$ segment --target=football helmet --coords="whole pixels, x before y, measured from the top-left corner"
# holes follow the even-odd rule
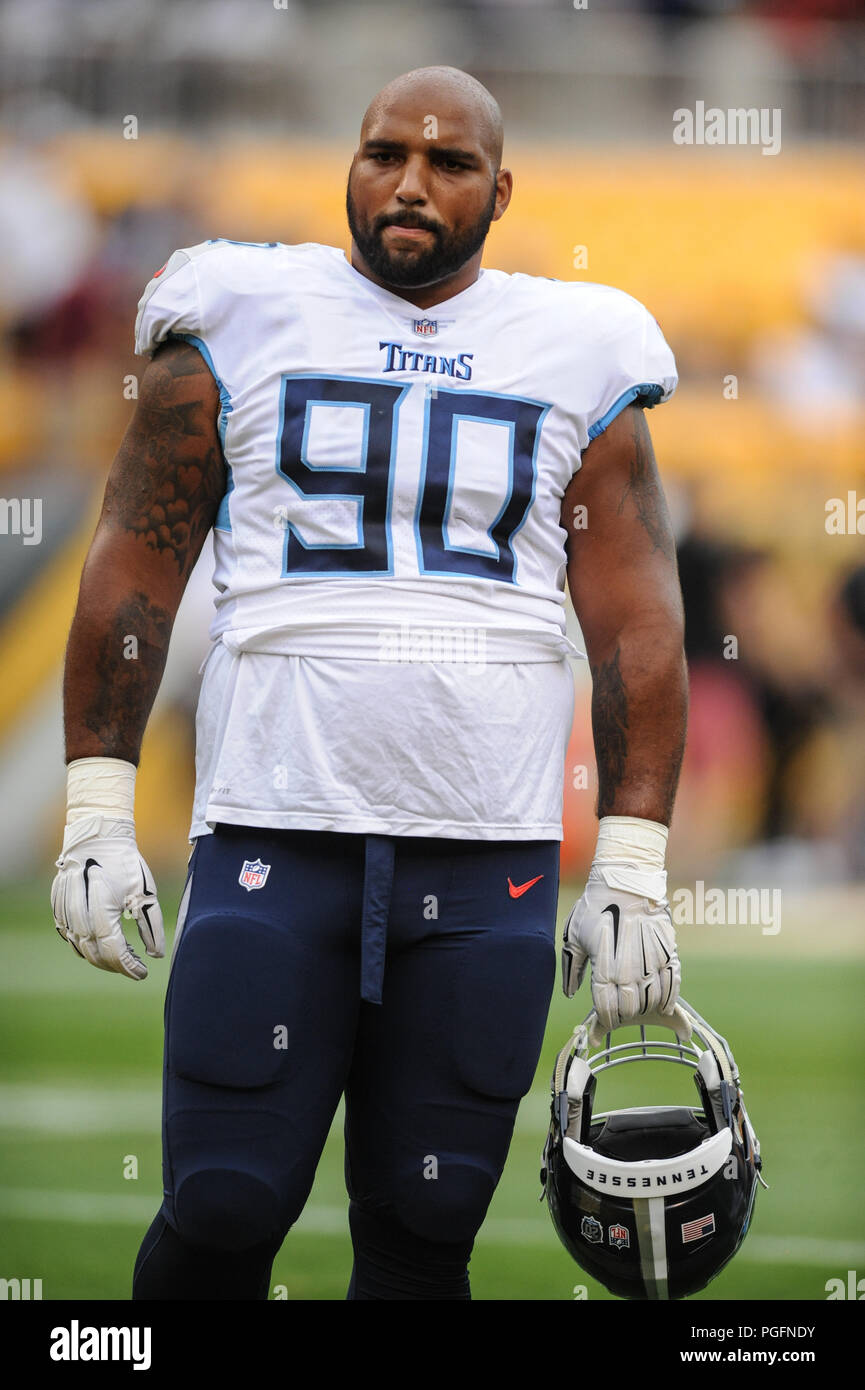
[[[612,1044],[609,1032],[603,1048],[591,1055],[590,1035],[598,1029],[594,1010],[577,1028],[557,1058],[552,1080],[551,1122],[543,1156],[541,1179],[554,1225],[564,1245],[579,1265],[616,1295],[628,1299],[680,1299],[696,1292],[710,1282],[739,1249],[750,1223],[761,1166],[760,1147],[746,1111],[735,1062],[727,1042],[682,999],[671,1016],[656,1014],[640,1022],[638,1041]],[[698,1094],[698,1103],[594,1112],[597,1077],[612,1067],[664,1060],[691,1067]],[[674,1041],[657,1039],[658,1030],[673,1031]]]

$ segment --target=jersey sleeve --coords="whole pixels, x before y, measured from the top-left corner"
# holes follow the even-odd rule
[[[604,340],[600,346],[604,369],[604,378],[595,407],[588,420],[588,435],[590,440],[599,436],[626,406],[635,403],[649,408],[668,400],[676,389],[678,378],[674,356],[656,320],[640,302],[621,292],[613,292],[615,297],[606,309]]]
[[[203,335],[202,315],[194,257],[197,248],[175,250],[163,267],[150,279],[139,301],[135,329],[135,352],[139,355],[151,353],[160,343],[173,334]]]

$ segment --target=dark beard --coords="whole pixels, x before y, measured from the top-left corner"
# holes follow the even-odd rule
[[[498,189],[494,180],[487,206],[475,224],[459,234],[449,234],[425,218],[423,214],[406,210],[399,214],[379,217],[374,223],[360,223],[351,193],[349,176],[346,194],[346,208],[349,226],[354,240],[365,261],[374,274],[387,284],[403,288],[414,288],[435,284],[457,273],[483,246],[493,217]],[[403,251],[388,251],[382,240],[383,228],[389,224],[425,227],[432,233],[434,240],[428,248]]]

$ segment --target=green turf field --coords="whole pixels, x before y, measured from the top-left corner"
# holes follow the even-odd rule
[[[41,1279],[43,1298],[127,1298],[137,1245],[161,1201],[160,1136],[161,1013],[168,961],[152,963],[150,980],[141,985],[90,968],[59,940],[51,923],[47,879],[37,888],[5,892],[0,928],[2,1015],[0,1078],[0,1278]],[[762,936],[757,928],[679,931],[687,999],[732,1043],[742,1074],[749,1111],[763,1149],[769,1192],[759,1190],[753,1227],[739,1255],[701,1297],[730,1300],[824,1300],[826,1280],[865,1270],[865,1220],[861,1195],[863,1116],[861,1068],[865,982],[860,901],[848,906],[849,922],[794,913],[778,936]],[[549,1076],[555,1053],[589,1006],[587,985],[576,1001],[566,1001],[557,986],[536,1084],[521,1108],[510,1158],[471,1262],[473,1297],[483,1300],[569,1300],[580,1283],[590,1299],[609,1296],[579,1270],[557,1241],[545,1204],[539,1203],[539,1158],[547,1125]],[[341,1120],[337,1115],[306,1212],[277,1257],[272,1282],[289,1299],[343,1299],[351,1264],[342,1173]],[[685,1068],[664,1067],[665,1088],[683,1078],[687,1089],[655,1096],[660,1102],[692,1095]],[[179,894],[163,891],[162,902],[169,921]],[[562,890],[561,911],[570,908],[576,887]]]

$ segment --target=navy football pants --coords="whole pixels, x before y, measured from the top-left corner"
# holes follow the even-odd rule
[[[520,1098],[529,1090],[538,1060],[555,972],[554,945],[559,859],[558,841],[482,842],[221,826],[197,841],[190,864],[188,909],[175,951],[166,1000],[163,1153],[165,1200],[138,1253],[133,1296],[138,1299],[266,1299],[273,1257],[303,1209],[339,1099],[345,1093],[346,1176],[355,1259],[349,1298],[469,1298],[468,1257],[505,1163]]]

